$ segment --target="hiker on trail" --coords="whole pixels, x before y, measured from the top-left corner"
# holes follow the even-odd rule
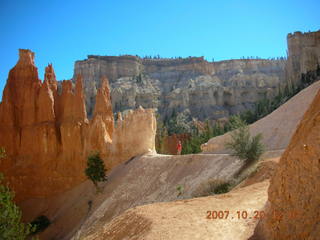
[[[181,155],[182,147],[181,141],[179,139],[177,146],[177,155]]]

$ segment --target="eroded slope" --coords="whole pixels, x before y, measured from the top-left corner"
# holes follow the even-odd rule
[[[46,215],[53,220],[53,224],[42,234],[43,239],[69,239],[71,234],[82,225],[79,235],[86,235],[95,231],[106,223],[126,210],[135,206],[157,202],[171,201],[183,198],[191,198],[195,190],[204,182],[211,178],[220,179],[231,179],[236,171],[241,167],[241,162],[235,158],[226,155],[205,154],[174,156],[166,155],[146,155],[132,159],[112,170],[107,183],[105,183],[103,193],[96,195],[93,184],[86,182],[74,189],[59,196],[52,198],[32,199],[22,204],[23,209],[30,220],[41,214]],[[183,189],[180,195],[177,187],[181,185]],[[92,201],[92,205],[91,210],[89,210],[88,201]],[[39,206],[30,211],[30,206]]]
[[[263,136],[262,140],[267,150],[273,150],[284,149],[288,146],[289,142],[297,127],[297,126],[314,98],[317,92],[320,88],[320,82],[318,81],[307,88],[303,90],[284,104],[270,114],[256,122],[250,125],[250,132],[253,136],[261,132]],[[201,146],[204,153],[225,153],[229,152],[225,148],[225,143],[230,139],[230,133],[225,134],[211,139],[205,144]]]

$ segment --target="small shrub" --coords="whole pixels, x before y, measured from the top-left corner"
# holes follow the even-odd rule
[[[182,185],[178,185],[176,189],[177,189],[178,193],[178,196],[182,195],[182,194],[184,190],[183,186]]]
[[[7,185],[3,184],[3,177],[0,172],[0,239],[17,240],[22,240],[27,239],[28,235],[34,231],[30,224],[26,224],[21,221],[22,214],[20,209],[13,201],[14,196],[14,192],[11,191]]]
[[[248,126],[244,123],[238,126],[240,127],[231,133],[231,139],[230,141],[226,143],[226,148],[232,150],[232,155],[235,156],[239,157],[240,159],[245,161],[246,163],[250,163],[255,161],[258,160],[263,153],[264,151],[264,146],[261,142],[262,136],[263,135],[259,134],[253,137],[250,136],[249,130]]]
[[[233,186],[231,182],[221,179],[210,179],[207,181],[202,183],[198,188],[192,195],[194,196],[192,197],[203,197],[218,194],[229,192]]]
[[[225,124],[224,128],[224,132],[233,131],[231,130],[237,129],[247,124],[246,123],[246,122],[242,119],[240,115],[232,115],[229,119],[227,123]]]
[[[46,216],[42,215],[40,216],[39,216],[31,222],[31,226],[35,229],[34,230],[33,234],[36,234],[45,230],[51,223],[51,222]]]
[[[97,189],[98,190],[99,190],[98,186],[98,182],[106,181],[107,179],[105,172],[106,171],[105,166],[103,161],[100,157],[99,153],[95,153],[91,155],[90,155],[87,160],[87,167],[85,171],[86,176],[91,180]]]
[[[225,183],[221,183],[221,184],[215,187],[213,192],[216,194],[221,194],[229,192],[230,189],[232,185],[230,184],[232,183],[226,182]]]

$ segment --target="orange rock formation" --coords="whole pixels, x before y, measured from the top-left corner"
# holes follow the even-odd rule
[[[108,169],[134,156],[154,150],[155,122],[153,110],[139,110],[131,112],[130,119],[125,119],[115,130],[108,83],[107,79],[102,79],[102,83],[97,95],[93,118],[89,122],[85,108],[82,79],[79,74],[74,87],[71,81],[63,81],[60,94],[52,65],[48,65],[45,70],[44,83],[38,77],[38,72],[34,62],[34,53],[29,50],[19,50],[20,57],[15,67],[10,71],[0,107],[0,146],[5,148],[7,156],[0,164],[0,171],[4,173],[6,178],[15,192],[18,201],[34,197],[43,197],[65,191],[86,180],[84,173],[87,155],[92,151],[99,151],[104,159]]]
[[[320,91],[319,91],[300,123],[289,145],[280,160],[278,169],[271,181],[268,194],[269,194],[268,201],[269,199],[268,213],[263,222],[259,225],[258,230],[262,231],[262,235],[259,239],[277,240],[288,239],[305,239],[314,240],[319,239],[320,233],[320,213],[319,215],[320,191],[320,140],[319,136],[320,128]]]

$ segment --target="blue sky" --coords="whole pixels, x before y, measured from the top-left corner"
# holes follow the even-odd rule
[[[10,69],[17,61],[19,48],[28,48],[36,53],[36,62],[39,72],[39,77],[43,80],[44,68],[48,63],[53,63],[58,80],[69,79],[73,76],[74,61],[84,59],[89,54],[109,55],[130,54],[143,56],[159,54],[164,57],[186,56],[204,56],[208,60],[223,60],[245,56],[274,57],[286,55],[286,39],[287,33],[297,31],[315,31],[320,29],[320,0],[314,0],[259,0],[163,0],[159,1],[139,0],[72,1],[44,1],[30,0],[26,1],[0,0],[0,48],[1,52],[0,65],[0,97]]]

